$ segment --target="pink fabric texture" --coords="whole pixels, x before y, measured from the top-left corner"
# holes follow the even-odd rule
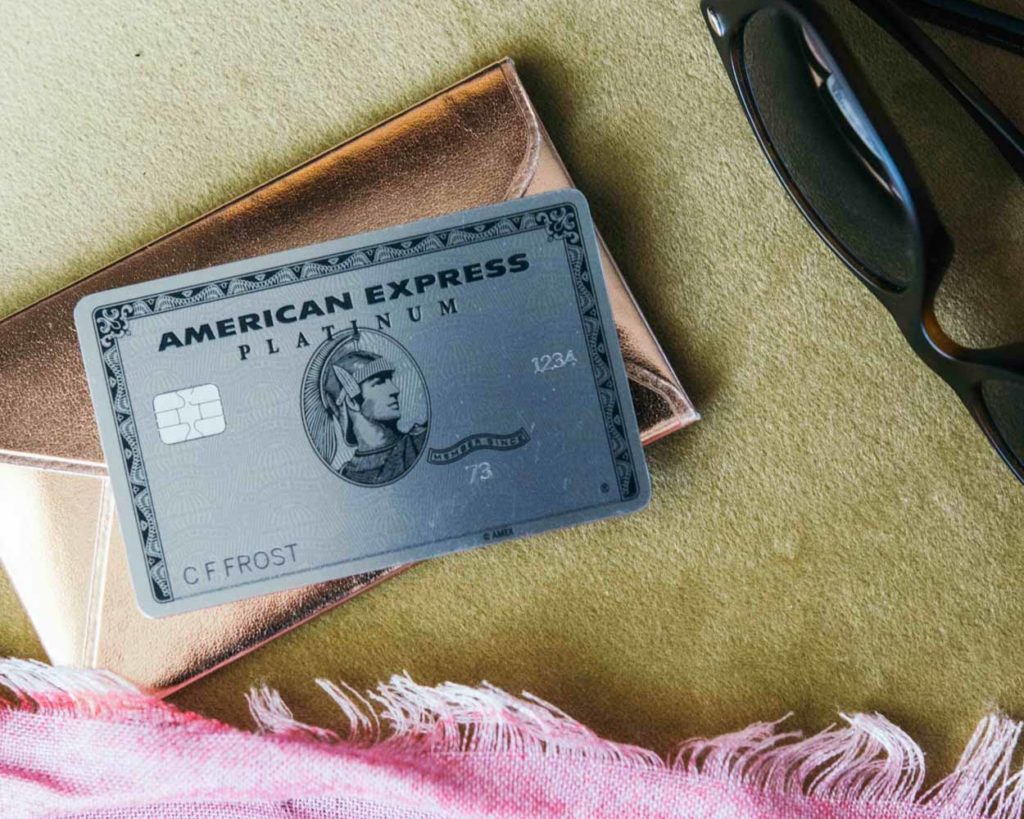
[[[303,818],[416,819],[423,817],[691,817],[695,819],[959,819],[1020,817],[1024,791],[1010,764],[1022,725],[997,714],[983,719],[954,773],[925,793],[923,752],[905,733],[879,715],[846,715],[843,724],[810,737],[783,731],[777,723],[761,723],[716,739],[687,741],[668,761],[645,749],[605,741],[554,707],[528,695],[514,697],[489,685],[422,687],[401,675],[365,694],[321,680],[317,683],[337,704],[346,730],[336,731],[298,723],[276,693],[264,687],[249,696],[257,732],[244,731],[171,707],[107,673],[52,668],[28,661],[0,660],[0,682],[11,694],[0,710],[0,817],[58,816],[105,817]]]

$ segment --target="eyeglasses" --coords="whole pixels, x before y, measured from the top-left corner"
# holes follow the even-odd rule
[[[959,397],[1014,475],[1024,483],[1024,341],[989,347],[961,344],[946,334],[936,317],[935,299],[956,247],[941,219],[901,133],[893,124],[840,33],[848,34],[838,16],[830,16],[816,0],[702,0],[701,8],[723,62],[756,137],[780,181],[815,231],[886,307],[914,351]],[[928,82],[937,83],[975,122],[983,136],[1005,161],[1007,177],[1024,179],[1024,136],[914,21],[910,15],[1024,56],[1024,21],[963,0],[844,0],[856,14],[867,17],[927,71]],[[978,219],[986,219],[985,202],[979,204]],[[930,159],[917,153],[915,158],[923,168]],[[849,45],[862,47],[862,40],[848,37]]]

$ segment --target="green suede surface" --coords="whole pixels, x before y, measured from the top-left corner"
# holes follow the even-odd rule
[[[423,683],[485,681],[546,698],[609,737],[665,750],[684,736],[725,731],[794,711],[793,725],[820,729],[842,710],[880,710],[921,740],[937,768],[948,768],[976,720],[993,705],[1024,714],[1024,550],[1024,495],[951,392],[914,357],[885,311],[826,248],[795,210],[758,150],[693,0],[685,2],[357,2],[119,2],[22,4],[4,0],[0,14],[3,136],[0,141],[0,316],[19,308],[505,54],[512,55],[577,184],[589,196],[599,227],[704,420],[648,449],[654,503],[638,516],[430,561],[180,692],[176,703],[239,724],[249,724],[243,692],[262,681],[280,689],[298,717],[338,726],[341,717],[311,681],[321,675],[364,687],[403,669]],[[1024,62],[945,39],[977,79],[1017,114],[1024,115]],[[1015,211],[967,201],[963,215],[983,231],[980,253],[1011,263],[1024,226]],[[0,654],[43,656],[12,589],[0,578]],[[997,281],[1000,303],[1020,304],[1019,267]]]

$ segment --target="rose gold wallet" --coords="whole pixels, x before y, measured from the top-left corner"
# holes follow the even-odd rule
[[[167,694],[400,571],[403,567],[361,575],[158,620],[146,619],[135,605],[123,542],[117,525],[72,319],[74,304],[87,293],[572,185],[509,59],[493,65],[32,306],[0,322],[0,557],[53,663],[108,668],[149,689]],[[644,443],[678,430],[698,417],[603,244],[602,261]]]

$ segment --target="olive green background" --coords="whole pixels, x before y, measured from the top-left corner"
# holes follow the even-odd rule
[[[311,681],[321,675],[364,686],[404,669],[424,683],[488,681],[548,699],[609,737],[665,750],[687,735],[721,732],[794,711],[794,724],[817,730],[842,710],[880,710],[920,739],[937,767],[948,768],[979,716],[995,705],[1023,714],[1024,492],[1000,463],[952,393],[916,360],[883,309],[825,248],[790,203],[756,147],[694,2],[355,2],[56,2],[30,5],[2,0],[0,35],[0,316],[23,306],[505,54],[515,56],[522,76],[623,271],[705,419],[648,449],[655,501],[638,516],[431,561],[182,691],[176,703],[240,724],[249,724],[243,692],[262,681],[280,689],[299,717],[338,725],[340,717]],[[1006,174],[954,141],[971,128],[925,116],[920,132],[948,142],[938,178],[953,183],[953,214],[975,231],[975,257],[995,262],[991,290],[976,275],[960,276],[944,305],[961,334],[999,335],[990,315],[1020,301],[1021,196]],[[1024,115],[1024,62],[945,39],[979,80],[1010,108]],[[43,657],[13,590],[0,578],[0,654]],[[954,308],[972,294],[983,300],[973,323]],[[970,180],[999,200],[979,203],[962,192]]]

